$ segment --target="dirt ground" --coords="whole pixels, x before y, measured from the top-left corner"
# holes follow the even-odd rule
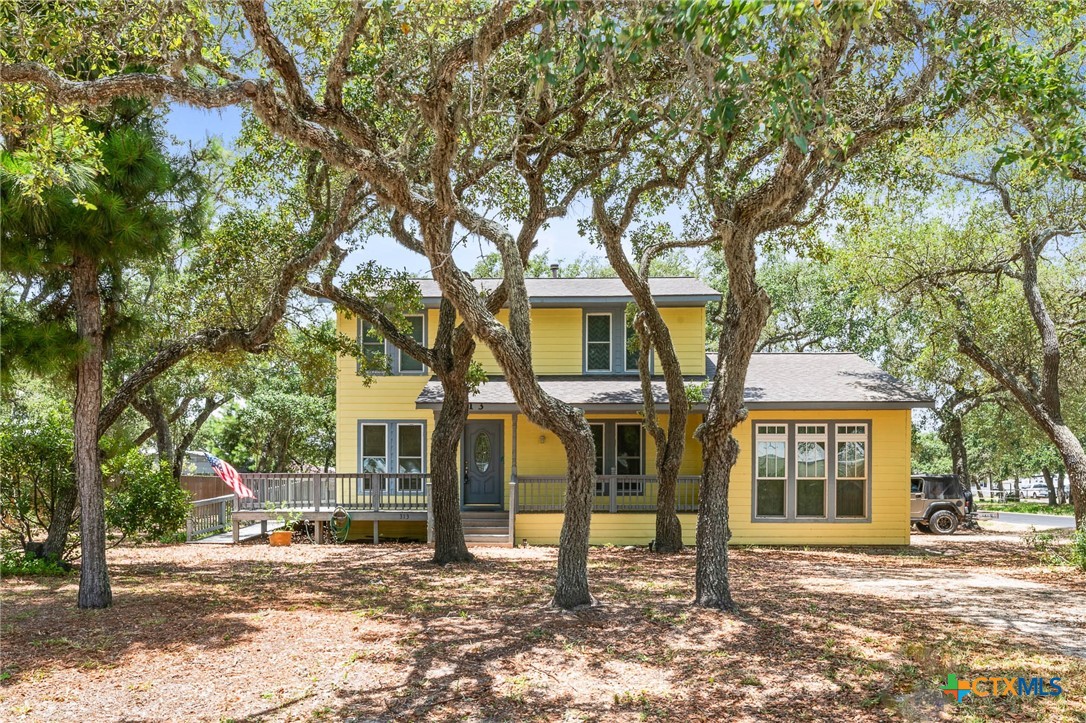
[[[10,579],[2,582],[2,668],[0,672],[0,718],[7,720],[94,721],[292,720],[373,721],[669,720],[674,721],[1086,720],[1086,577],[1065,568],[1045,568],[1013,533],[915,537],[910,548],[881,550],[735,549],[733,566],[739,614],[726,615],[690,607],[694,553],[662,557],[644,550],[593,549],[590,578],[601,605],[574,614],[545,608],[557,554],[553,548],[481,549],[477,564],[437,568],[422,545],[156,546],[117,549],[110,555],[116,606],[101,612],[75,610],[75,578]],[[938,687],[951,671],[961,676],[1060,677],[1065,693],[1059,698],[969,698],[963,704],[945,703]]]

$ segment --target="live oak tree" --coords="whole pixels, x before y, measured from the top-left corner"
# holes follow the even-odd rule
[[[685,90],[692,97],[701,97],[701,111],[684,116],[677,138],[688,143],[705,141],[706,149],[694,168],[697,204],[682,235],[693,245],[698,238],[720,251],[728,272],[727,292],[719,316],[718,366],[707,399],[706,418],[696,433],[704,451],[697,537],[696,605],[732,609],[727,560],[729,481],[740,445],[731,432],[745,419],[744,386],[747,368],[769,313],[769,297],[756,279],[756,245],[760,239],[787,226],[818,221],[849,166],[882,144],[901,140],[903,132],[936,120],[950,106],[935,80],[946,83],[951,46],[943,40],[963,34],[965,25],[954,8],[933,7],[929,13],[906,3],[887,3],[874,9],[849,2],[823,6],[735,6],[725,13],[700,5],[647,10],[642,33],[614,32],[613,37],[634,61],[651,53],[672,54],[687,71]]]
[[[60,106],[101,103],[122,95],[161,96],[207,108],[245,103],[269,130],[369,183],[380,202],[408,219],[441,287],[472,334],[492,348],[526,417],[558,434],[566,449],[570,476],[555,602],[565,608],[590,602],[586,562],[593,465],[591,436],[582,414],[543,393],[532,374],[529,308],[522,275],[537,230],[615,160],[605,158],[641,120],[638,112],[612,117],[608,135],[585,109],[608,88],[608,73],[625,72],[651,53],[671,54],[694,96],[703,98],[696,111],[674,120],[682,138],[712,141],[695,168],[699,200],[690,237],[708,238],[723,253],[729,276],[718,349],[719,361],[699,435],[703,449],[695,590],[698,605],[732,607],[727,568],[727,490],[739,446],[731,431],[747,416],[742,397],[747,367],[768,313],[768,300],[756,277],[756,242],[783,226],[818,219],[845,173],[857,160],[915,128],[937,122],[1000,82],[998,62],[1007,39],[998,29],[1018,21],[1015,15],[965,15],[957,4],[843,3],[817,5],[668,6],[614,5],[586,18],[607,31],[586,36],[619,48],[622,64],[570,67],[561,51],[571,26],[587,17],[575,11],[557,23],[540,7],[511,4],[410,7],[395,11],[358,2],[330,13],[279,4],[271,18],[257,0],[244,0],[239,9],[221,8],[215,19],[229,43],[200,27],[211,15],[201,15],[157,67],[170,67],[170,73],[121,73],[97,80],[73,80],[31,48],[0,67],[0,80],[43,95]],[[509,326],[502,325],[452,258],[452,249],[463,231],[486,238],[501,253]],[[1038,89],[1015,75],[1015,92]]]

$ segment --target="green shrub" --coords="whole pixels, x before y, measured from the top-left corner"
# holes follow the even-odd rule
[[[0,550],[0,577],[49,576],[66,576],[73,573],[72,568],[68,567],[57,561],[35,556],[28,556],[20,549],[12,547]]]
[[[1086,529],[1075,530],[1067,538],[1067,544],[1061,544],[1054,532],[1039,532],[1031,527],[1024,537],[1025,544],[1034,550],[1043,563],[1051,565],[1069,565],[1086,573]]]
[[[1078,529],[1072,534],[1068,547],[1067,558],[1070,564],[1082,571],[1086,573],[1086,528]]]
[[[109,528],[120,533],[122,537],[147,540],[173,539],[184,528],[189,510],[189,494],[178,486],[167,465],[134,449],[109,461],[104,467],[107,478],[106,521]]]

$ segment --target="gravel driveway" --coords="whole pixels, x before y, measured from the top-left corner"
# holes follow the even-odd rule
[[[934,608],[981,628],[1004,632],[1010,631],[1032,638],[1057,651],[1086,659],[1086,596],[1031,579],[1028,570],[1013,568],[970,571],[969,567],[904,567],[891,571],[869,567],[851,566],[847,563],[828,566],[811,565],[811,575],[802,579],[804,585],[814,591],[834,591],[893,599],[930,599]],[[956,535],[949,539],[916,534],[912,542],[939,553],[953,555],[955,545],[993,539],[992,535]],[[1021,540],[1015,534],[999,535],[1000,541]]]

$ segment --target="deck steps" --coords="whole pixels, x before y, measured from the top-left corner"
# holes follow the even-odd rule
[[[464,529],[465,541],[469,546],[510,546],[508,511],[491,511],[463,510],[462,515],[462,521]]]

